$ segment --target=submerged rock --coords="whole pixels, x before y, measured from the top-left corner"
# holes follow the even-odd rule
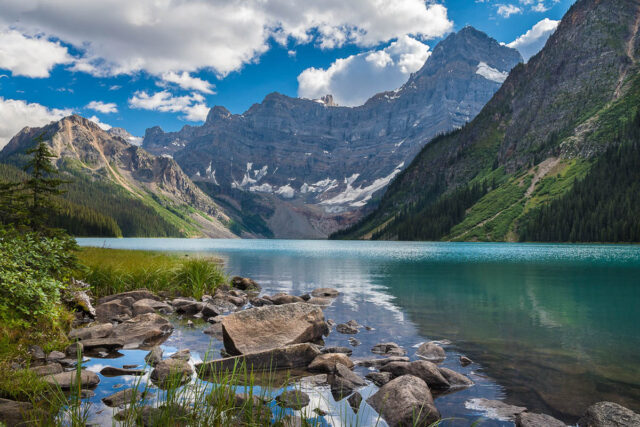
[[[526,408],[507,404],[501,401],[495,400],[490,400],[483,398],[474,398],[465,402],[465,407],[469,409],[476,410],[484,412],[486,417],[496,419],[507,421],[514,421],[517,415],[527,410]]]
[[[387,383],[371,397],[367,401],[382,417],[391,427],[400,426],[427,426],[440,420],[440,414],[435,405],[428,386],[422,379],[412,375],[403,375]]]
[[[397,344],[393,342],[389,342],[385,343],[379,343],[372,347],[371,352],[375,354],[383,355],[388,356],[405,356],[407,352],[401,347]]]
[[[523,412],[518,414],[516,418],[516,427],[566,427],[566,424],[548,415],[544,414],[531,413],[527,412]]]
[[[349,325],[345,323],[341,323],[336,325],[336,331],[343,334],[356,334],[360,331],[356,327]]]
[[[424,359],[435,363],[439,363],[445,360],[446,356],[444,349],[438,345],[433,342],[427,342],[420,345],[416,352],[416,355]]]
[[[459,359],[461,366],[465,367],[473,363],[473,361],[469,358],[465,356],[461,355]]]
[[[640,426],[640,415],[616,403],[606,402],[600,402],[590,406],[586,411],[584,415],[578,422],[579,427],[612,427],[635,426]]]
[[[390,372],[394,378],[407,375],[412,375],[417,377],[424,381],[429,387],[439,389],[448,389],[450,384],[440,371],[436,365],[427,361],[416,361],[412,362],[392,362],[386,364],[380,368],[380,372]]]
[[[358,388],[366,385],[366,381],[345,366],[338,363],[333,374],[328,375],[327,379],[331,389],[332,394],[335,400],[338,401],[349,395]]]
[[[235,355],[245,354],[271,350],[293,344],[320,341],[324,335],[328,335],[329,331],[321,309],[307,304],[296,304],[268,306],[253,308],[228,315],[222,320],[223,338],[226,351],[230,354]]]
[[[155,345],[145,357],[144,359],[147,364],[151,366],[154,366],[159,363],[162,359],[163,351],[161,347]]]
[[[310,403],[310,399],[307,393],[297,390],[286,390],[276,397],[276,400],[281,407],[299,410],[306,406]]]
[[[440,372],[449,383],[451,388],[460,388],[469,387],[475,384],[474,382],[466,376],[447,368],[440,367],[438,368]]]
[[[381,387],[392,379],[392,374],[389,372],[369,372],[364,378],[368,379],[373,382],[376,386]]]
[[[296,303],[301,302],[306,302],[300,297],[291,295],[284,293],[279,293],[272,296],[264,296],[263,298],[270,300],[274,305],[280,305]]]
[[[100,374],[106,377],[124,376],[129,375],[136,376],[140,376],[145,374],[145,370],[120,368],[108,366],[100,370]]]
[[[349,344],[354,347],[356,347],[360,345],[361,343],[359,340],[353,337],[350,337],[348,340]]]
[[[102,400],[107,406],[112,407],[118,407],[126,404],[139,402],[143,397],[144,394],[133,388],[122,390],[114,394],[104,398]]]
[[[332,347],[325,347],[321,349],[322,353],[343,353],[349,355],[347,356],[351,356],[353,352],[349,347],[339,346],[334,346]]]
[[[360,405],[363,399],[360,393],[356,391],[350,396],[347,400],[354,413],[358,413]]]
[[[231,279],[231,283],[232,287],[245,291],[251,291],[258,292],[261,290],[261,286],[256,282],[252,279],[238,276],[236,276]]]
[[[334,298],[338,296],[340,292],[333,288],[315,288],[311,293],[312,297]]]

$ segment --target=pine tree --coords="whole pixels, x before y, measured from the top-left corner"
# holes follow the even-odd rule
[[[55,208],[53,198],[63,193],[59,186],[68,182],[61,179],[57,178],[58,170],[53,166],[52,161],[55,157],[44,142],[41,134],[36,140],[38,143],[34,148],[27,150],[26,154],[32,156],[23,169],[31,174],[25,183],[30,199],[30,205],[28,211],[30,226],[36,231],[44,231],[48,229],[47,225],[47,220],[53,209]]]

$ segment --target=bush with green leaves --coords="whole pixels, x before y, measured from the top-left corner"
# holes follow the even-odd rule
[[[75,241],[66,236],[46,237],[37,233],[18,234],[6,231],[0,231],[0,309],[0,318],[2,322],[27,325],[44,317],[54,320],[59,316],[61,308],[60,300],[62,291],[76,265],[74,250],[76,246]]]

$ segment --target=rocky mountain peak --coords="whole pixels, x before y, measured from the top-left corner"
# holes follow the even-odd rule
[[[205,123],[205,125],[211,125],[216,123],[222,120],[228,119],[231,117],[231,113],[228,109],[223,106],[215,106],[209,110]]]

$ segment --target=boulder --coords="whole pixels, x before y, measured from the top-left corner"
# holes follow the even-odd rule
[[[236,276],[231,279],[231,286],[238,289],[245,291],[255,291],[259,292],[261,289],[260,285],[252,279]]]
[[[121,348],[125,346],[125,341],[121,339],[117,338],[108,337],[106,338],[88,339],[82,341],[83,347],[85,351],[90,352],[98,352],[103,350],[108,352],[116,350]]]
[[[341,324],[336,325],[336,331],[343,334],[356,334],[359,332],[357,328],[353,326],[349,325],[345,323],[341,323]]]
[[[369,367],[373,367],[379,369],[383,366],[389,363],[394,362],[408,362],[411,360],[407,357],[403,356],[391,356],[387,358],[378,358],[356,359],[354,362],[359,366]]]
[[[393,342],[388,342],[384,343],[380,343],[371,348],[371,353],[387,356],[404,356],[407,354],[406,350],[401,347],[397,344]]]
[[[440,372],[438,368],[434,363],[426,361],[415,361],[413,362],[392,362],[386,364],[380,368],[380,372],[390,372],[393,376],[395,378],[406,375],[413,375],[423,380],[430,388],[441,389],[447,390],[450,386],[450,384]]]
[[[137,316],[118,325],[113,330],[113,337],[124,341],[125,345],[129,346],[133,344],[140,346],[146,346],[158,344],[164,340],[173,330],[172,324],[166,319],[155,313],[148,313]]]
[[[145,371],[140,369],[128,369],[108,366],[103,368],[100,372],[100,374],[106,377],[127,376],[125,375],[137,376],[141,376],[145,374]]]
[[[486,417],[496,419],[511,421],[515,421],[517,415],[527,410],[526,408],[507,404],[501,401],[495,400],[489,400],[485,398],[474,398],[465,402],[465,406],[466,408],[479,411],[484,412]]]
[[[113,328],[113,324],[109,323],[102,323],[86,327],[74,329],[70,331],[68,335],[71,340],[77,339],[81,340],[103,338],[109,336],[112,332]]]
[[[316,342],[322,339],[323,335],[328,335],[329,331],[321,309],[304,303],[300,304],[295,303],[278,306],[268,306],[253,308],[228,315],[222,320],[223,338],[226,351],[230,354],[237,355],[269,350],[297,343]]]
[[[363,399],[361,394],[360,393],[356,391],[347,399],[348,402],[353,411],[357,414],[359,410],[360,405]]]
[[[132,316],[132,312],[130,308],[123,304],[121,304],[121,300],[117,299],[100,304],[96,307],[96,321],[104,323],[114,321],[119,321],[123,320]]]
[[[71,298],[72,301],[75,306],[80,308],[83,311],[88,314],[95,319],[96,313],[95,308],[93,307],[90,299],[88,295],[85,291],[76,291],[72,293]]]
[[[356,347],[360,345],[362,343],[359,340],[353,337],[349,337],[348,341],[351,346]]]
[[[354,352],[349,347],[339,346],[334,346],[332,347],[325,347],[321,349],[322,354],[323,353],[343,353],[348,355],[349,356]]]
[[[336,289],[332,288],[316,288],[310,293],[314,297],[333,298],[338,297],[339,293]]]
[[[381,387],[392,379],[392,374],[389,372],[369,372],[364,378],[368,379],[373,382],[376,386]]]
[[[69,390],[77,386],[77,372],[75,371],[69,371],[43,377],[43,380],[49,384],[53,385],[57,385],[63,390]],[[81,370],[80,375],[80,382],[81,388],[92,388],[97,386],[100,381],[98,375],[93,372],[85,370]]]
[[[583,417],[578,422],[579,427],[605,427],[640,426],[640,415],[616,403],[606,401],[597,403],[588,407]]]
[[[160,301],[160,297],[149,291],[145,289],[137,289],[139,290],[130,291],[112,295],[103,297],[98,300],[98,305],[106,303],[117,299],[121,300],[125,298],[129,297],[136,301],[144,299],[150,299]]]
[[[186,361],[189,361],[191,357],[191,354],[189,349],[185,349],[178,351],[170,356],[171,359],[178,359]]]
[[[132,309],[133,305],[136,301],[135,299],[129,296],[125,296],[120,299],[120,303],[131,309]]]
[[[51,351],[47,356],[47,362],[53,362],[66,358],[66,357],[65,353],[58,351]]]
[[[80,342],[75,342],[66,347],[65,352],[66,356],[72,358],[77,358],[79,353],[81,356],[84,352],[84,347],[82,343]]]
[[[338,401],[347,396],[348,396],[359,387],[366,385],[366,381],[342,364],[338,363],[333,374],[328,375],[327,379],[333,396],[336,401]]]
[[[155,345],[145,357],[144,359],[146,363],[150,366],[154,366],[162,360],[163,351],[161,347]]]
[[[424,359],[435,363],[439,363],[445,360],[446,356],[444,349],[438,345],[433,342],[427,342],[420,345],[416,352],[416,355]]]
[[[7,426],[23,426],[31,425],[31,411],[33,411],[33,405],[28,402],[21,402],[0,398],[0,424],[3,424]]]
[[[133,308],[135,313],[136,306],[149,306],[154,310],[163,314],[169,314],[173,312],[172,306],[162,301],[146,298],[133,302]]]
[[[29,346],[28,351],[31,361],[32,365],[37,363],[40,364],[44,364],[46,360],[46,355],[41,347],[37,345],[33,345]]]
[[[185,384],[190,381],[193,371],[192,367],[186,361],[179,359],[166,359],[157,363],[150,376],[152,381],[162,387],[181,385]]]
[[[39,376],[45,376],[58,374],[63,372],[62,364],[56,362],[43,365],[30,368],[30,370]]]
[[[474,385],[474,382],[466,376],[447,368],[440,367],[438,369],[443,376],[449,383],[451,388],[461,388],[468,387]]]
[[[390,427],[401,426],[428,426],[440,420],[440,414],[435,406],[428,386],[422,379],[411,375],[403,375],[389,382],[383,386],[371,397],[367,401],[382,417]]]
[[[333,301],[333,299],[331,298],[314,297],[307,300],[308,305],[309,304],[320,306],[329,306]]]
[[[465,356],[461,355],[459,359],[461,366],[465,367],[473,363],[473,361],[469,358]]]
[[[276,400],[279,406],[286,408],[290,408],[295,410],[299,410],[306,406],[310,403],[310,399],[307,393],[297,390],[286,390],[276,397]]]
[[[202,311],[204,307],[204,303],[190,299],[182,298],[177,298],[173,300],[172,299],[171,304],[175,310],[179,314],[183,314],[192,316]]]
[[[259,307],[267,305],[273,305],[273,302],[267,299],[258,297],[256,297],[249,300],[252,306],[257,307]]]
[[[132,312],[134,316],[136,316],[142,314],[151,313],[155,313],[155,310],[149,305],[143,302],[139,301],[132,304]]]
[[[354,367],[354,364],[345,353],[327,353],[317,356],[309,365],[307,370],[311,371],[329,373],[333,373],[336,369],[336,365],[339,363],[345,366],[350,369]]]
[[[279,293],[272,296],[264,296],[264,298],[270,300],[274,305],[293,304],[291,303],[306,302],[302,298],[284,293]]]
[[[555,418],[545,414],[539,414],[526,412],[522,412],[516,416],[516,427],[566,427],[566,424],[560,421]]]
[[[110,407],[117,407],[122,406],[126,404],[132,403],[136,403],[143,398],[143,393],[133,388],[122,390],[102,399],[105,404]]]
[[[244,365],[248,371],[285,369],[300,368],[306,368],[320,353],[316,346],[306,343],[302,343],[265,351],[245,354],[240,356],[234,356],[215,360],[197,364],[196,369],[198,373],[206,378],[224,371],[229,371]]]

